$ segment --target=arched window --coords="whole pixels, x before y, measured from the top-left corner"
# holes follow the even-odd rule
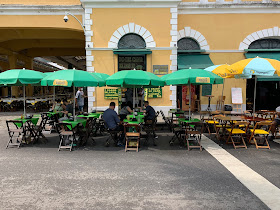
[[[191,38],[189,38],[185,37],[187,38],[183,38],[179,40],[178,39],[177,47],[178,45],[178,50],[200,50],[200,44],[199,46],[198,42]]]
[[[146,47],[146,43],[144,39],[139,35],[131,33],[125,35],[119,40],[118,45],[118,49],[145,49]]]
[[[265,38],[267,39],[260,39],[255,41],[251,43],[248,49],[280,49],[280,39],[269,39]]]

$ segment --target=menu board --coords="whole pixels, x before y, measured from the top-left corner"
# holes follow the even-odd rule
[[[104,98],[107,99],[118,99],[119,96],[118,91],[119,93],[118,89],[104,89]]]
[[[202,96],[212,95],[212,85],[202,85]]]
[[[232,102],[232,104],[241,104],[243,103],[242,92],[242,88],[231,88]]]
[[[162,88],[148,88],[147,93],[147,97],[150,98],[162,98]]]

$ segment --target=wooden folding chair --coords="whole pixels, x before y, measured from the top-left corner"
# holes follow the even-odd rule
[[[8,120],[7,119],[6,123],[8,131],[9,139],[8,143],[7,144],[6,149],[10,147],[11,146],[15,146],[19,148],[21,146],[22,142],[25,137],[25,132],[26,134],[25,127],[22,121]]]
[[[41,113],[41,121],[39,125],[34,126],[34,134],[36,139],[34,140],[36,141],[40,140],[40,136],[42,141],[44,143],[46,143],[48,141],[44,134],[43,133],[44,130],[46,125],[49,118],[47,115],[48,114],[43,113],[42,115]]]
[[[269,135],[272,123],[273,122],[268,122],[264,121],[262,122],[257,122],[254,128],[255,129],[250,129],[251,135],[249,141],[250,144],[254,144],[256,144],[255,145],[257,149],[262,148],[270,149],[270,146],[267,139],[268,135]],[[259,144],[261,144],[261,140],[263,140],[262,145]],[[253,139],[253,143],[252,142]]]
[[[185,137],[187,144],[188,150],[189,152],[191,148],[199,148],[201,152],[202,151],[201,138],[202,135],[204,131],[205,126],[203,125],[206,123],[200,122],[189,122],[191,123],[186,123],[186,133]],[[190,142],[193,144],[192,146],[190,143]]]
[[[72,152],[73,144],[77,142],[75,130],[73,128],[71,123],[56,123],[57,131],[59,135],[60,141],[58,151],[60,151],[62,149],[68,149]]]
[[[246,148],[247,150],[246,142],[245,144],[244,136],[246,135],[249,125],[249,123],[244,121],[239,121],[241,122],[237,122],[233,124],[232,123],[232,127],[227,129],[227,130],[229,133],[229,135],[226,142],[228,144],[233,144],[234,148],[234,149],[239,148]],[[243,130],[239,127],[244,127],[245,129]],[[235,140],[237,137],[238,139],[235,142]],[[238,144],[240,145],[235,145]]]
[[[184,141],[183,136],[185,134],[185,130],[183,128],[181,124],[174,124],[174,122],[172,121],[170,121],[170,125],[172,130],[173,135],[174,134],[169,142],[170,146],[173,146],[175,141],[178,140],[181,147],[182,146],[184,145]]]
[[[140,132],[141,128],[139,124],[126,124],[124,125],[125,139],[126,140],[125,147],[125,152],[129,150],[132,150],[138,152],[139,150]]]

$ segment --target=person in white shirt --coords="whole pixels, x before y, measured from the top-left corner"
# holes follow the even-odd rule
[[[82,112],[83,112],[84,102],[84,98],[85,98],[84,94],[83,89],[82,87],[79,87],[75,97],[76,106],[77,106],[79,111]]]

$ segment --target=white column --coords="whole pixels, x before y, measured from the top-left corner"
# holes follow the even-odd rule
[[[177,39],[178,21],[178,9],[176,8],[170,8],[171,16],[170,22],[171,26],[171,29],[170,34],[171,38],[170,47],[172,47],[173,48],[172,53],[170,57],[171,64],[170,68],[171,72],[177,71]],[[172,102],[172,108],[176,108],[177,100],[177,87],[175,86],[170,86],[171,93],[170,98],[170,99]]]
[[[86,42],[85,46],[86,54],[86,70],[89,72],[94,72],[94,68],[93,64],[94,60],[94,56],[92,55],[93,41],[93,36],[92,21],[91,16],[92,12],[92,8],[85,8],[85,18],[84,22],[85,28],[85,38]],[[87,88],[88,98],[88,112],[90,112],[95,109],[94,103],[95,101],[95,95],[94,97],[95,91],[95,87],[89,87]]]

